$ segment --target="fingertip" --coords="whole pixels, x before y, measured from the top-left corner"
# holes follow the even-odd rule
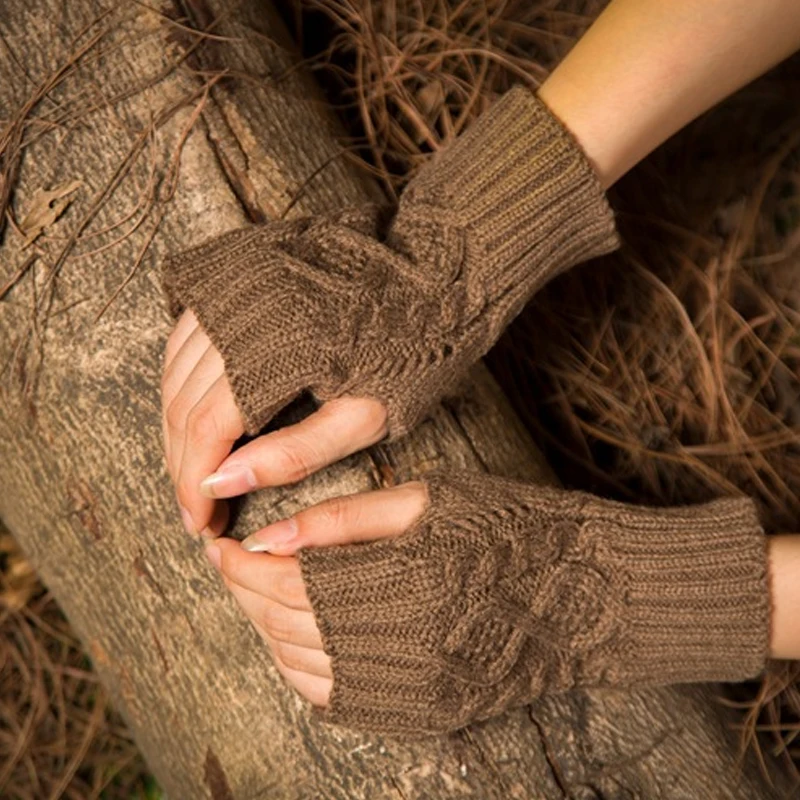
[[[230,570],[236,564],[230,560],[239,550],[238,541],[232,538],[222,536],[214,539],[208,539],[204,541],[204,553],[209,560],[220,572],[223,578],[227,580],[226,570]],[[212,559],[216,559],[219,563],[216,565]]]
[[[215,543],[210,542],[206,544],[204,551],[206,558],[216,570],[221,571],[222,569],[222,552],[220,547]]]
[[[247,464],[233,462],[231,463],[224,463],[213,473],[202,480],[199,485],[199,491],[206,497],[215,499],[235,497],[252,491],[258,488],[258,483],[253,469]]]
[[[208,539],[214,539],[221,536],[227,526],[229,515],[228,504],[222,501],[216,503],[209,524],[200,531],[200,535]]]
[[[215,539],[211,539],[205,540],[204,545],[205,548],[214,547],[219,549],[223,556],[223,560],[229,558],[232,549],[238,550],[239,541],[233,538],[221,536]]]
[[[270,553],[276,555],[293,555],[300,546],[298,522],[292,517],[272,524],[252,534],[242,541],[241,546],[244,550],[254,553]]]

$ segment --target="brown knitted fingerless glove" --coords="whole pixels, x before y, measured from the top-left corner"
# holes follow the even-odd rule
[[[658,509],[632,506],[592,496],[474,473],[428,474],[429,506],[414,526],[400,537],[368,543],[300,550],[299,558],[305,585],[333,671],[333,690],[322,720],[368,730],[396,734],[448,731],[494,715],[548,693],[583,687],[618,687],[700,681],[736,681],[756,675],[766,663],[769,629],[766,542],[753,503],[746,499],[724,499],[693,507]]]
[[[307,388],[321,400],[345,394],[376,397],[388,408],[390,439],[409,431],[439,398],[454,388],[469,366],[487,352],[530,296],[550,278],[579,262],[609,252],[618,246],[612,213],[590,164],[571,136],[527,87],[517,86],[507,93],[450,146],[435,156],[407,186],[396,211],[372,206],[348,208],[334,214],[270,223],[233,231],[167,260],[163,281],[173,315],[190,307],[224,360],[226,372],[250,434],[256,432],[282,407]]]

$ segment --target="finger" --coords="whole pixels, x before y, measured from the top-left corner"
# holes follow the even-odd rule
[[[387,538],[400,535],[410,528],[427,507],[427,494],[424,483],[410,482],[396,487],[333,498],[300,512],[289,519],[279,521],[247,537],[240,546],[245,550],[257,553],[271,553],[282,556],[291,555],[301,548],[311,546],[319,547]]]
[[[214,350],[213,346],[202,328],[196,326],[174,357],[165,367],[162,377],[161,384],[162,407],[166,409],[181,389],[200,360],[209,349]]]
[[[255,627],[275,640],[311,649],[323,650],[322,640],[313,613],[291,609],[274,602],[260,594],[253,592],[227,580],[223,575],[226,585],[247,617]]]
[[[167,405],[166,412],[170,449],[167,455],[170,471],[176,483],[179,475],[185,444],[186,428],[189,416],[196,406],[216,380],[224,373],[224,364],[218,351],[209,344],[185,377]]]
[[[184,349],[187,353],[186,359],[181,359],[180,354],[173,363],[174,370],[173,374],[174,382],[170,385],[166,378],[162,383],[162,422],[164,429],[165,451],[168,469],[173,482],[177,481],[183,449],[184,431],[187,417],[192,408],[214,381],[208,369],[219,366],[214,359],[214,350],[200,331],[196,336],[191,336]],[[203,366],[200,372],[196,372],[197,368],[202,362]],[[202,376],[206,377],[204,383],[200,380]]]
[[[387,432],[387,411],[379,401],[369,398],[342,397],[327,402],[318,410],[300,422],[260,437],[239,449],[221,465],[217,472],[206,477],[201,488],[208,496],[218,498],[232,497],[261,487],[282,485],[298,481],[335,462],[384,438]]]
[[[297,559],[270,555],[262,553],[251,553],[243,550],[238,541],[231,539],[221,539],[207,546],[207,551],[212,547],[218,547],[220,555],[220,569],[226,579],[239,586],[268,598],[274,602],[295,610],[311,611],[311,606],[305,588]]]
[[[291,686],[313,705],[324,708],[328,705],[334,682],[330,679],[324,678],[293,670],[282,663],[280,659],[273,655],[273,660],[278,671]]]
[[[265,630],[264,632],[260,632],[272,651],[273,655],[279,659],[283,665],[295,671],[320,677],[332,679],[331,661],[324,651],[319,649],[302,647],[272,638]]]
[[[165,363],[161,381],[161,407],[162,435],[167,466],[171,479],[175,477],[174,470],[176,465],[171,457],[171,445],[170,428],[168,424],[168,410],[184,382],[210,345],[209,340],[199,326],[195,326],[183,342],[181,348],[169,359]]]
[[[212,518],[215,502],[200,492],[200,483],[204,476],[215,470],[231,450],[234,443],[244,432],[243,422],[224,373],[213,384],[192,409],[187,416],[179,476],[176,485],[176,490],[180,504],[190,515],[195,531],[203,532]]]
[[[169,364],[194,330],[199,324],[195,315],[191,309],[187,309],[181,316],[172,331],[168,338],[165,350],[165,358],[164,363],[165,367]]]

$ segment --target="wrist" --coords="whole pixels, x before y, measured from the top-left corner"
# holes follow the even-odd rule
[[[631,159],[624,159],[624,154],[614,142],[615,134],[613,127],[607,127],[592,113],[590,104],[586,103],[579,86],[574,83],[568,75],[560,74],[557,69],[541,86],[537,92],[537,96],[572,135],[585,154],[586,158],[594,170],[603,190],[607,189],[634,164],[625,164]]]
[[[770,637],[770,657],[777,659],[800,659],[800,589],[800,534],[771,536],[768,543],[771,606],[772,610]]]
[[[606,189],[659,145],[706,110],[796,50],[800,45],[800,5],[790,0],[726,0],[724,13],[719,4],[684,0],[660,3],[644,0],[612,0],[540,88],[539,95],[581,144]]]

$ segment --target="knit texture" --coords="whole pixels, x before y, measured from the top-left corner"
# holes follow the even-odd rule
[[[378,398],[388,409],[389,438],[396,438],[415,426],[439,398],[454,389],[470,365],[486,353],[533,293],[555,275],[577,263],[608,252],[619,246],[613,216],[591,165],[570,134],[528,88],[516,86],[477,119],[461,137],[430,160],[407,186],[396,209],[368,205],[290,221],[279,221],[232,231],[166,260],[163,283],[174,316],[190,307],[224,360],[226,372],[249,433],[255,434],[276,412],[304,390],[311,390],[320,401],[345,394]]]
[[[618,687],[700,681],[735,681],[755,676],[764,667],[768,646],[769,617],[766,541],[752,501],[727,498],[699,506],[659,509],[632,506],[577,492],[569,492],[481,474],[461,472],[426,476],[429,504],[416,524],[400,537],[367,543],[300,550],[299,558],[305,585],[333,671],[333,689],[327,709],[315,712],[329,722],[390,734],[445,732],[497,714],[551,692],[587,687]]]

